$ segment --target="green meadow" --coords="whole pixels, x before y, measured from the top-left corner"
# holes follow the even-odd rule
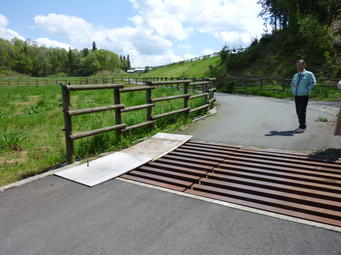
[[[0,186],[40,173],[63,164],[66,160],[64,134],[62,130],[64,126],[61,104],[61,90],[60,86],[55,85],[29,86],[0,86]],[[169,132],[187,123],[201,112],[191,113],[187,120],[182,113],[159,119],[152,130],[148,127],[136,129],[126,133],[125,132],[119,140],[114,131],[82,139],[75,141],[75,155],[78,160],[95,156],[100,153],[118,150],[129,146],[142,139],[158,132]],[[113,104],[113,91],[109,89],[94,91],[77,91],[71,93],[71,109],[79,109]],[[73,117],[73,133],[95,129],[115,124],[114,111],[96,113],[76,116]],[[183,108],[183,98],[170,101],[160,102],[153,108],[153,115]],[[126,106],[145,104],[146,97],[144,92],[121,93],[121,102]],[[122,113],[122,122],[131,125],[146,121],[146,109],[130,112]],[[152,98],[174,95],[183,93],[174,88],[160,87],[152,91]],[[197,98],[190,101],[190,106],[195,107],[203,104],[203,98]]]
[[[215,56],[217,57],[205,58],[190,62],[186,62],[176,63],[150,70],[150,71],[141,75],[144,77],[181,77],[194,78],[211,77],[210,66],[215,67],[220,63],[220,56]]]

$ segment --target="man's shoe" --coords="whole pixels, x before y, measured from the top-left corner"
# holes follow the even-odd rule
[[[295,133],[304,133],[305,129],[301,128],[297,128],[295,131]]]

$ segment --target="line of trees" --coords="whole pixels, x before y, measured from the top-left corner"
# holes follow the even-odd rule
[[[298,26],[301,19],[308,15],[314,16],[319,23],[326,24],[330,24],[337,17],[340,12],[341,5],[339,0],[259,0],[258,3],[262,5],[262,10],[260,16],[264,18],[266,22],[272,25],[274,30],[284,29],[289,27],[296,30]]]
[[[341,7],[340,0],[261,0],[257,1],[262,5],[262,10],[260,14],[264,21],[273,28],[271,33],[265,32],[260,39],[254,39],[250,46],[244,51],[232,55],[228,46],[224,46],[220,53],[221,60],[221,64],[216,67],[210,66],[211,75],[218,77],[226,77],[230,75],[239,76],[261,76],[265,75],[284,76],[289,76],[296,71],[294,63],[298,59],[304,58],[308,64],[308,68],[313,71],[317,76],[328,77],[341,77],[341,21]]]
[[[131,69],[130,57],[128,54],[127,57],[125,56],[120,55],[121,67],[122,70],[126,71],[130,69]]]
[[[95,42],[92,43],[92,49],[85,48],[82,50],[72,49],[66,50],[62,48],[48,48],[40,46],[29,40],[25,41],[15,38],[10,41],[0,38],[0,71],[13,70],[19,73],[34,76],[58,75],[62,74],[76,76],[83,76],[92,75],[101,70],[106,70],[112,72],[117,72],[128,69],[130,66],[130,59],[122,59],[116,54],[108,50],[98,49]]]

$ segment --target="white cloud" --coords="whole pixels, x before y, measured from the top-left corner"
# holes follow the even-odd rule
[[[49,38],[39,38],[34,41],[40,46],[44,46],[50,48],[63,48],[67,50],[70,48],[74,48],[71,45],[57,41],[48,39]]]
[[[186,60],[191,59],[197,57],[196,55],[190,54],[184,54],[184,57],[180,60]]]
[[[34,22],[38,27],[55,35],[61,36],[66,35],[70,38],[71,43],[75,42],[80,45],[85,44],[89,45],[89,38],[91,41],[91,38],[95,29],[93,26],[83,19],[78,17],[64,15],[51,13],[46,16],[38,15],[34,17]]]
[[[15,31],[7,28],[9,22],[6,16],[0,14],[0,38],[3,38],[7,40],[12,40],[10,39],[17,38],[22,40],[26,40],[25,38]],[[39,46],[52,47],[63,48],[68,49],[70,46],[72,49],[72,46],[68,44],[46,38],[39,38],[33,41],[33,43],[35,43]],[[29,41],[29,43],[32,43],[32,41]]]
[[[24,40],[24,36],[23,38],[20,34],[13,30],[7,28],[9,22],[6,16],[0,14],[0,38],[3,38],[7,40],[12,40],[10,39],[16,38]]]
[[[132,22],[132,26],[104,28],[91,23],[79,17],[51,13],[47,15],[38,15],[34,17],[35,25],[53,35],[67,38],[70,44],[77,48],[91,47],[91,42],[96,41],[98,47],[115,51],[119,54],[130,55],[133,65],[157,65],[186,58],[186,56],[178,56],[174,53],[174,49],[192,49],[188,45],[180,43],[185,40],[190,41],[190,37],[196,33],[217,38],[231,47],[247,46],[253,38],[260,35],[263,31],[263,21],[257,16],[261,9],[256,0],[137,0],[129,0],[137,14],[128,18]],[[213,52],[207,44],[201,53],[206,54]]]
[[[139,6],[138,2],[136,1],[138,0],[129,0],[131,3],[133,7],[137,9]]]
[[[233,47],[242,47],[248,44],[254,39],[255,35],[247,34],[243,34],[235,32],[231,32],[222,31],[214,33],[214,36],[222,40],[226,43]]]
[[[202,49],[202,54],[205,55],[209,55],[214,53],[215,51],[212,49],[204,49],[203,51]]]
[[[188,44],[181,44],[177,47],[183,49],[189,49],[187,50],[192,49],[192,46]]]
[[[0,15],[0,27],[7,27],[9,23],[7,17],[1,14]]]
[[[263,32],[263,20],[257,16],[261,10],[261,6],[257,4],[257,0],[195,0],[129,0],[139,13],[139,14],[131,18],[136,27],[147,27],[163,37],[173,40],[182,40],[186,39],[196,32],[211,34],[216,37],[229,44],[233,44],[240,41],[244,46],[250,43],[252,38],[259,35]],[[238,36],[226,36],[226,33],[238,34]]]
[[[160,35],[147,28],[129,27],[114,28],[110,29],[97,27],[81,18],[57,14],[49,14],[46,16],[38,15],[33,18],[37,26],[46,31],[54,35],[67,37],[72,45],[77,48],[91,47],[92,41],[96,41],[98,47],[115,51],[119,54],[130,54],[133,64],[134,65],[155,65],[165,61],[171,61],[177,59],[177,58],[171,50],[173,43]]]

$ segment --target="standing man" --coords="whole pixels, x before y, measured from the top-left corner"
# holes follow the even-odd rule
[[[306,111],[308,103],[310,93],[315,86],[316,85],[316,81],[315,77],[313,73],[305,70],[306,65],[304,60],[301,59],[296,62],[297,72],[293,77],[291,84],[292,93],[293,93],[295,97],[295,101],[296,111],[298,117],[299,123],[299,127],[294,131],[297,133],[303,133],[306,128]]]
[[[338,114],[338,117],[336,121],[336,125],[334,135],[339,136],[341,136],[341,107],[340,110]],[[337,87],[339,88],[337,89],[341,89],[341,79],[338,83]]]

